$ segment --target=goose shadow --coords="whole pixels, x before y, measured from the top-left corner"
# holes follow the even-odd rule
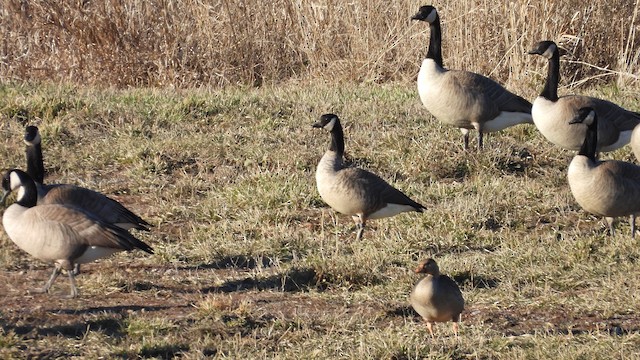
[[[201,293],[223,293],[238,292],[250,290],[257,290],[259,291],[271,289],[279,290],[285,292],[293,292],[304,291],[315,286],[317,282],[315,269],[293,269],[283,274],[277,274],[269,276],[265,278],[259,278],[247,277],[243,279],[234,280],[230,280],[218,286],[201,288]]]
[[[491,289],[496,288],[499,284],[499,280],[496,278],[486,277],[481,275],[473,274],[468,271],[466,271],[452,276],[455,281],[461,286],[470,286],[475,289]]]
[[[275,263],[275,259],[266,256],[254,257],[243,255],[233,255],[231,256],[225,256],[211,263],[177,267],[180,270],[194,270],[198,269],[203,270],[211,269],[216,270],[233,269],[231,268],[240,269],[246,269],[265,268],[272,267]]]

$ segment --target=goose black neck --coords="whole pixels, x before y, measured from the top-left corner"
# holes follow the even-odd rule
[[[592,160],[592,161],[596,161],[597,141],[597,119],[594,119],[593,123],[587,127],[587,129],[584,142],[583,143],[578,154],[579,155],[585,156]]]
[[[42,152],[40,143],[34,145],[30,145],[26,147],[27,168],[27,173],[34,181],[42,184],[44,177],[44,168]]]
[[[28,179],[22,183],[23,192],[21,197],[17,199],[16,203],[24,207],[30,208],[36,206],[37,202],[37,189],[35,184],[32,179]]]
[[[558,99],[557,91],[560,78],[560,67],[559,54],[557,48],[548,62],[548,74],[544,89],[540,95],[545,98],[552,101],[557,101]]]
[[[336,122],[336,123],[331,131],[331,142],[329,150],[336,152],[339,156],[344,154],[344,139],[343,130],[340,122]]]
[[[440,22],[439,15],[436,15],[436,19],[430,24],[430,38],[428,50],[427,54],[427,58],[433,59],[440,67],[444,67],[443,62],[441,47],[441,27]]]

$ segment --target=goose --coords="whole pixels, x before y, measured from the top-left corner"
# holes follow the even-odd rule
[[[596,158],[596,151],[599,133],[599,116],[594,108],[585,107],[578,110],[576,116],[570,121],[570,125],[581,124],[586,125],[586,134],[579,152],[573,158],[568,168],[568,180],[571,191],[575,199],[582,208],[588,212],[605,217],[609,226],[610,234],[614,236],[613,221],[615,217],[626,216],[630,215],[632,238],[635,238],[635,217],[640,211],[640,166],[628,162],[612,160],[601,161]]]
[[[432,5],[421,6],[412,19],[429,23],[431,36],[426,57],[422,62],[418,75],[417,84],[420,99],[425,108],[436,118],[446,124],[458,127],[462,132],[465,151],[469,148],[469,131],[474,128],[478,133],[477,141],[478,149],[483,149],[483,133],[499,131],[514,125],[533,122],[531,114],[532,104],[523,98],[510,92],[493,80],[481,75],[472,72],[446,69],[443,64],[441,45],[441,30],[439,14]]]
[[[383,218],[410,211],[423,212],[425,207],[410,198],[375,174],[359,168],[345,166],[343,159],[344,151],[344,141],[343,130],[338,116],[334,114],[325,114],[311,126],[329,131],[331,135],[330,146],[321,159],[317,167],[316,174],[317,188],[322,198],[331,208],[340,213],[352,216],[357,228],[356,242],[361,239],[367,220]]]
[[[0,201],[4,204],[8,195],[17,189],[17,200],[5,210],[2,220],[4,230],[12,241],[21,249],[37,259],[55,264],[53,273],[42,289],[33,290],[37,293],[47,293],[63,268],[68,272],[71,288],[68,298],[75,298],[78,294],[73,269],[75,264],[87,263],[120,251],[130,251],[137,248],[151,254],[155,253],[150,246],[120,227],[104,222],[81,209],[63,204],[37,204],[37,189],[34,181],[26,172],[16,169],[5,171],[2,181],[3,195]]]
[[[38,204],[63,204],[77,207],[90,213],[104,222],[112,224],[127,230],[134,229],[145,231],[149,231],[151,225],[118,202],[98,192],[78,186],[66,184],[44,184],[44,168],[39,129],[35,126],[31,125],[25,128],[24,141],[26,145],[27,172],[36,184],[38,195]]]
[[[580,108],[589,107],[594,108],[599,118],[597,152],[607,152],[617,149],[629,143],[632,130],[640,121],[640,114],[629,111],[611,102],[593,97],[574,95],[569,95],[558,97],[557,93],[560,76],[560,56],[558,47],[554,41],[542,41],[537,44],[528,53],[532,55],[540,55],[548,60],[548,75],[543,90],[533,103],[532,112],[534,123],[538,129],[547,140],[556,145],[569,150],[579,150],[585,138],[586,126],[568,124],[577,114]]]
[[[453,330],[455,335],[458,336],[458,323],[461,319],[461,314],[464,309],[464,298],[456,282],[446,275],[441,274],[438,266],[434,259],[430,258],[421,262],[415,270],[415,273],[426,274],[413,288],[410,294],[410,303],[415,310],[423,319],[426,323],[429,333],[433,338],[434,335],[432,326],[434,322],[442,322],[453,321]]]

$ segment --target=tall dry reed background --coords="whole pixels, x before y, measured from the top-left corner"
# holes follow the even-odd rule
[[[331,0],[211,1],[162,0],[104,1],[0,0],[0,75],[3,80],[34,81],[49,80],[82,84],[124,87],[132,86],[217,87],[233,84],[254,85],[284,81],[316,79],[334,81],[381,82],[413,79],[426,49],[429,33],[425,24],[413,24],[409,19],[422,3],[415,1],[360,0],[347,2]],[[569,51],[569,59],[577,61],[566,68],[567,80],[600,79],[607,81],[633,79],[638,70],[637,2],[622,0],[599,2],[545,0],[500,2],[482,0],[434,1],[440,11],[443,23],[445,64],[451,67],[474,70],[506,82],[527,83],[527,70],[532,61],[523,54],[537,41],[545,39],[562,40]]]

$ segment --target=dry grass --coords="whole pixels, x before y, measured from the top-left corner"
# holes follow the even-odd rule
[[[2,357],[169,358],[338,358],[403,359],[434,358],[530,359],[545,358],[587,359],[640,357],[639,246],[629,238],[629,226],[622,221],[617,237],[607,237],[603,221],[582,211],[572,198],[564,178],[571,153],[551,147],[532,126],[520,126],[488,137],[484,153],[462,152],[459,132],[431,119],[421,105],[412,85],[291,86],[222,90],[106,90],[57,86],[4,86],[0,88],[1,152],[4,167],[24,165],[21,137],[24,123],[37,123],[42,131],[49,179],[86,185],[118,198],[156,226],[151,234],[140,235],[156,249],[156,255],[122,254],[86,266],[78,281],[82,297],[71,301],[59,297],[68,291],[64,278],[56,283],[50,296],[26,296],[24,290],[42,283],[51,269],[18,250],[3,233],[0,239],[0,353]],[[373,170],[429,207],[425,214],[407,214],[371,222],[363,241],[355,244],[352,221],[327,209],[314,188],[314,168],[329,141],[328,135],[309,126],[319,114],[329,111],[340,114],[344,121],[349,158]],[[411,270],[419,259],[435,255],[444,271],[460,282],[468,304],[459,340],[452,337],[450,326],[437,326],[438,336],[432,340],[406,303],[409,290],[417,279]],[[632,104],[633,92],[620,92],[617,101]],[[628,148],[611,155],[619,159],[634,159]]]
[[[380,82],[413,80],[420,60],[425,54],[429,31],[424,24],[411,23],[409,19],[421,4],[414,2],[359,1],[351,2],[325,0],[217,2],[171,1],[79,1],[73,2],[0,0],[0,76],[5,79],[28,81],[50,80],[100,86],[168,86],[175,87],[222,86],[232,84],[258,85],[289,80]],[[637,5],[625,0],[589,3],[557,0],[497,2],[479,0],[435,1],[443,19],[445,63],[450,67],[474,70],[506,82],[533,86],[528,73],[532,61],[522,54],[542,39],[562,40],[575,63],[568,66],[569,82],[590,78],[624,83],[638,75]]]
[[[412,81],[427,47],[428,28],[408,21],[420,3],[406,2],[273,1],[269,2],[97,1],[66,2],[0,0],[0,156],[4,167],[24,167],[22,132],[26,123],[40,125],[50,180],[87,186],[117,198],[155,225],[153,233],[139,235],[156,248],[156,255],[122,254],[86,266],[78,280],[81,298],[69,301],[59,298],[68,291],[64,279],[56,283],[50,296],[27,296],[24,291],[45,281],[50,268],[19,251],[3,233],[0,237],[0,358],[199,358],[540,359],[640,358],[639,246],[628,237],[629,226],[622,221],[616,238],[607,236],[602,220],[583,212],[573,200],[566,184],[566,168],[572,153],[552,147],[532,126],[519,126],[487,137],[485,152],[461,152],[460,132],[434,121],[421,106]],[[537,40],[561,40],[569,55],[563,66],[563,84],[637,110],[637,6],[622,0],[591,4],[575,1],[506,2],[468,1],[435,1],[443,19],[445,65],[491,75],[530,100],[540,91],[545,70],[540,59],[523,55]],[[370,222],[363,241],[355,244],[351,219],[328,210],[315,190],[313,173],[329,137],[309,125],[324,112],[336,112],[344,121],[349,159],[376,172],[428,207],[429,212]],[[434,255],[444,271],[460,282],[468,304],[459,340],[452,337],[449,326],[437,326],[437,339],[427,339],[425,328],[407,305],[407,294],[417,279],[411,271],[418,260]],[[628,148],[606,156],[633,161]]]

